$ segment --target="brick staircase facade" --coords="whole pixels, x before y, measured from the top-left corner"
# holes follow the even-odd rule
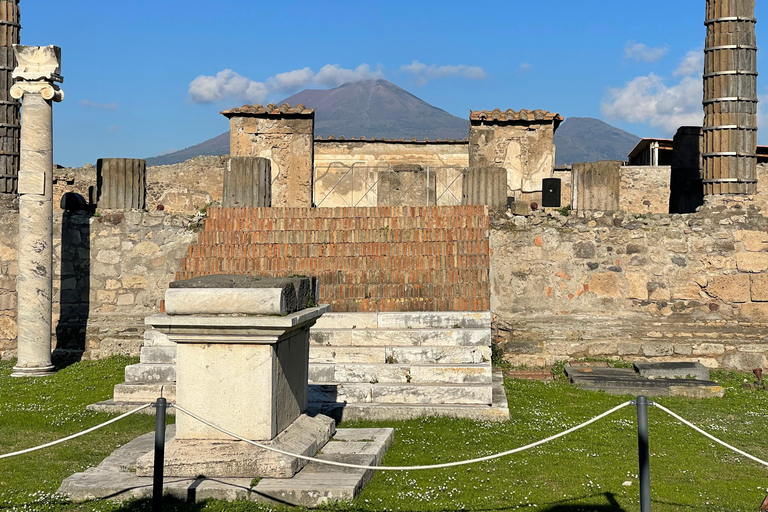
[[[318,303],[330,304],[333,312],[470,311],[488,311],[490,306],[489,263],[489,219],[486,206],[455,206],[447,207],[271,208],[212,208],[196,243],[191,246],[176,279],[181,280],[204,275],[228,273],[280,277],[295,275],[316,276],[319,282]]]

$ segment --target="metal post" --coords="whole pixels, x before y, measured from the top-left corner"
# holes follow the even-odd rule
[[[648,414],[648,401],[646,396],[638,396],[636,401],[637,411],[638,442],[639,456],[639,470],[640,500],[641,512],[651,512],[650,480],[649,455]]]
[[[166,416],[167,400],[161,396],[156,402],[156,415],[155,438],[154,460],[153,491],[152,508],[153,512],[162,512],[163,481],[164,459],[165,432],[166,428]]]

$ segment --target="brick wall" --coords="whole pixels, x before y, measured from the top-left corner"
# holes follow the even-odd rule
[[[291,208],[212,209],[196,244],[190,247],[176,279],[185,279],[201,275],[227,273],[274,276],[307,275],[316,276],[320,284],[319,302],[331,304],[334,311],[484,311],[489,309],[490,294],[488,280],[489,264],[488,217],[484,205],[450,207]]]

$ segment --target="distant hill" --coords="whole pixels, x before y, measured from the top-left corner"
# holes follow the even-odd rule
[[[300,104],[316,109],[315,120],[315,135],[319,137],[336,136],[354,137],[419,139],[454,138],[462,139],[468,137],[469,122],[431,105],[396,85],[384,80],[371,80],[345,84],[331,90],[304,90],[277,103],[295,105]],[[229,134],[225,133],[180,151],[146,159],[148,166],[178,163],[199,155],[220,155],[229,153]]]
[[[642,138],[617,128],[597,119],[580,117],[572,117],[565,120],[561,125],[555,135],[554,140],[556,147],[556,165],[563,165],[572,164],[578,162],[592,162],[600,160],[626,160],[629,153]]]
[[[401,88],[385,80],[371,80],[350,83],[328,90],[304,90],[277,103],[303,104],[307,107],[316,109],[315,135],[321,137],[335,136],[377,138],[420,139],[465,139],[469,134],[469,120],[459,118],[429,104]],[[607,124],[596,118],[567,118],[555,134],[556,161],[558,165],[601,160],[623,160],[641,138]],[[229,153],[229,132],[180,151],[146,159],[149,166],[179,163],[200,155],[220,155]]]

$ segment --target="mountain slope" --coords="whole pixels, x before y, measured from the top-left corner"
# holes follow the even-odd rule
[[[559,128],[555,135],[554,140],[556,147],[556,165],[564,165],[579,162],[591,162],[601,160],[626,160],[628,154],[642,138],[593,118],[573,117],[565,120]]]
[[[304,90],[277,103],[294,105],[301,104],[315,109],[315,136],[326,137],[330,135],[350,137],[422,139],[468,138],[469,120],[459,118],[429,104],[394,84],[384,80],[370,80],[345,84],[330,90]],[[225,133],[196,145],[177,152],[147,159],[147,165],[164,165],[182,162],[195,156],[228,154],[229,150],[229,134]]]

